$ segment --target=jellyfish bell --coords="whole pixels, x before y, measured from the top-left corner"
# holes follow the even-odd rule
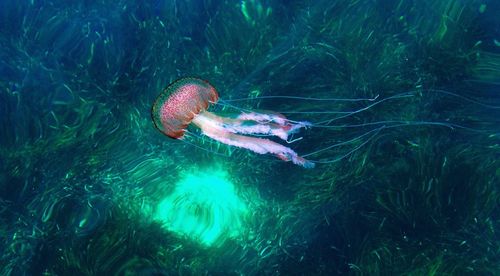
[[[195,78],[184,78],[174,82],[165,88],[163,92],[158,96],[153,105],[152,110],[152,116],[155,127],[167,136],[174,139],[179,139],[183,137],[187,127],[191,123],[195,116],[204,111],[208,108],[210,103],[216,103],[219,97],[215,88],[206,81]]]
[[[234,118],[220,116],[207,110],[211,104],[217,103],[219,96],[215,88],[207,81],[190,77],[180,79],[167,86],[154,102],[152,109],[152,117],[155,127],[170,138],[177,139],[182,139],[188,126],[192,124],[200,129],[205,136],[224,144],[247,149],[260,154],[272,154],[284,161],[288,161],[306,168],[314,168],[314,163],[300,156],[290,148],[268,139],[256,137],[264,135],[277,137],[285,141],[293,134],[310,125],[308,122],[294,121],[289,120],[283,115],[272,112],[263,113],[254,111],[243,111]]]

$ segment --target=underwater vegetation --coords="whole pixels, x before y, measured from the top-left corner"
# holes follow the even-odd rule
[[[500,22],[497,16],[500,5],[495,1],[343,1],[199,1],[1,1],[0,5],[0,275],[174,275],[178,274],[313,275],[361,274],[372,275],[496,275],[500,269],[500,94]],[[268,151],[288,162],[222,141],[233,134],[271,141],[291,150],[281,155]],[[196,81],[196,92],[187,93],[194,102],[183,102],[184,107],[165,105],[173,91],[169,85],[187,77]],[[217,132],[203,126],[212,119],[217,116],[233,119]],[[236,120],[251,113],[266,114],[265,131],[252,129],[263,118]],[[164,107],[188,117],[175,122],[160,110]],[[300,157],[315,165],[305,169],[292,163]],[[213,92],[207,102],[201,100],[212,87],[217,90],[217,105]],[[207,116],[195,118],[192,109]],[[211,87],[200,88],[206,80]],[[187,118],[196,122],[185,126]]]

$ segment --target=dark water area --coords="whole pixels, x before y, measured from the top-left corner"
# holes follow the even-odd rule
[[[0,275],[499,275],[500,269],[500,3],[496,1],[407,1],[210,1],[0,1]],[[188,77],[207,82],[218,92],[218,101],[201,102],[198,87],[183,102],[175,101],[168,111],[185,112],[189,119],[175,117],[166,123],[160,113],[172,91],[171,82]],[[186,129],[182,139],[171,139],[163,128],[172,121]],[[163,90],[168,92],[157,107],[152,106]],[[313,169],[297,161],[304,157]],[[261,119],[240,119],[250,114]]]

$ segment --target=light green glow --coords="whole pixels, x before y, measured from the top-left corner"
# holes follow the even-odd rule
[[[246,206],[236,193],[234,185],[228,180],[225,172],[218,170],[203,172],[198,172],[190,174],[186,174],[176,185],[173,192],[158,204],[155,218],[162,223],[169,230],[197,241],[206,246],[218,245],[228,238],[233,238],[241,234],[244,226],[243,220],[247,210]]]
[[[484,13],[486,9],[486,4],[481,4],[479,8],[479,12],[482,13]]]

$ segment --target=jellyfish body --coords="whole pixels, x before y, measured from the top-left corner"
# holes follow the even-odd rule
[[[290,135],[310,125],[306,122],[299,122],[287,120],[283,115],[277,113],[243,112],[234,118],[223,117],[207,111],[210,104],[215,104],[219,98],[216,90],[209,82],[196,78],[182,78],[169,85],[158,97],[152,107],[152,116],[155,127],[170,138],[177,139],[182,139],[188,126],[192,123],[200,129],[204,135],[214,140],[228,145],[247,149],[260,154],[272,154],[285,161],[289,161],[306,168],[314,168],[314,163],[301,157],[292,149],[268,139],[255,137],[251,135],[262,135],[275,136],[283,140],[287,141]]]
[[[183,78],[167,86],[161,94],[157,98],[152,108],[152,116],[155,127],[169,137],[176,139],[182,138],[188,126],[196,115],[204,111],[209,107],[209,103],[215,103],[218,99],[218,94],[214,87],[207,82],[200,79],[192,78]]]

